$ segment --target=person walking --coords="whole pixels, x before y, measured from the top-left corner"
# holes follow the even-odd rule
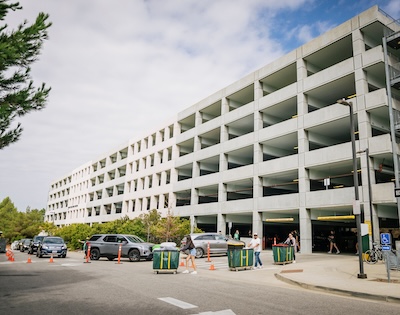
[[[333,247],[337,250],[336,254],[340,254],[340,251],[337,245],[336,244],[336,238],[335,233],[332,229],[330,232],[330,236],[329,234],[328,239],[330,243],[330,250],[327,252],[331,254],[332,252]]]
[[[249,248],[253,248],[254,249],[255,263],[255,268],[257,268],[261,269],[263,266],[262,262],[260,258],[261,248],[261,242],[259,238],[257,233],[254,233],[253,238],[248,245]],[[259,264],[259,268],[258,266]]]
[[[289,245],[289,246],[293,247],[293,263],[296,263],[295,253],[297,252],[297,244],[293,232],[288,234],[288,237],[284,243],[285,244]]]
[[[89,239],[89,237],[85,237],[87,238],[83,241],[79,240],[78,241],[83,244],[83,248],[82,249],[84,253],[84,259],[88,258],[87,257],[87,246],[88,248],[87,244]]]
[[[240,237],[239,230],[235,230],[237,231],[234,233],[234,239],[236,240],[240,240]]]
[[[196,250],[195,246],[192,239],[190,235],[187,235],[186,238],[186,243],[182,250],[183,251],[189,250],[189,253],[186,258],[186,270],[183,271],[184,274],[188,274],[189,272],[188,264],[190,260],[192,264],[194,271],[190,273],[193,274],[197,274],[197,270],[195,262]]]

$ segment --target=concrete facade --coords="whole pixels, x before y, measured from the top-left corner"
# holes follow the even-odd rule
[[[368,10],[179,113],[166,124],[155,129],[140,139],[131,139],[124,144],[81,166],[51,183],[45,219],[60,226],[76,223],[108,222],[126,216],[133,218],[155,208],[164,215],[169,211],[174,215],[190,218],[193,225],[212,227],[227,233],[231,223],[264,235],[275,225],[288,223],[300,231],[303,252],[308,253],[313,249],[313,225],[324,216],[352,216],[354,199],[352,149],[348,106],[338,104],[337,100],[345,98],[353,104],[357,152],[369,148],[369,157],[364,153],[357,154],[360,200],[364,223],[372,222],[376,232],[388,222],[398,228],[399,224],[399,212],[394,192],[395,188],[393,157],[399,153],[398,141],[392,142],[390,128],[400,111],[400,90],[391,87],[391,103],[389,102],[385,77],[385,56],[381,41],[387,30],[391,33],[399,31],[400,25],[375,6]],[[390,47],[388,65],[394,68],[400,64],[400,53]],[[343,220],[332,218],[333,225]],[[369,187],[372,193],[371,204]]]

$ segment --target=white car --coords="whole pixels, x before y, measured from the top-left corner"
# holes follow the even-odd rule
[[[11,250],[18,250],[18,246],[19,242],[17,239],[17,241],[13,241],[11,245]]]

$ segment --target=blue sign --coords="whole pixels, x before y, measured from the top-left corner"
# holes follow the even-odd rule
[[[391,237],[390,233],[382,233],[380,234],[381,244],[384,245],[390,245],[391,243]]]
[[[391,246],[389,245],[383,245],[382,248],[383,251],[387,251],[391,250]]]

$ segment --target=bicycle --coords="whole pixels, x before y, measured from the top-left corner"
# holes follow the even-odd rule
[[[375,264],[378,260],[382,260],[384,259],[383,255],[382,248],[379,244],[374,242],[373,244],[373,248],[368,250],[364,253],[364,261],[368,263],[369,264]]]

